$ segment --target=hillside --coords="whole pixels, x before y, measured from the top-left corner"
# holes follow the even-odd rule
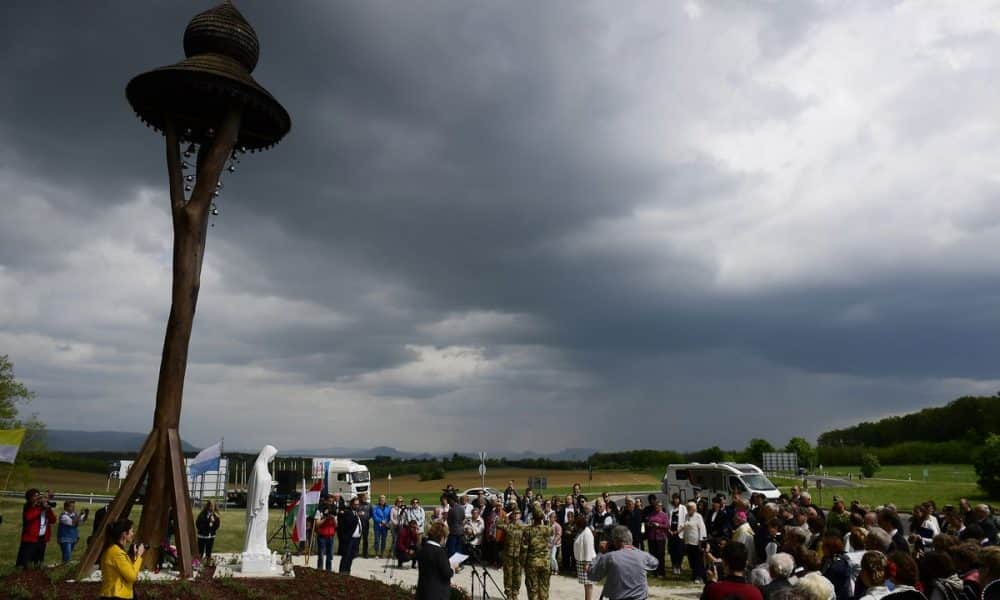
[[[851,427],[829,431],[819,436],[818,443],[821,447],[863,446],[876,448],[911,442],[955,442],[976,443],[982,441],[988,434],[1000,431],[1000,396],[988,397],[962,397],[951,402],[945,406],[925,409],[913,413],[885,418],[875,422],[863,422]]]
[[[113,431],[91,431],[48,429],[45,433],[45,442],[48,449],[55,452],[123,452],[134,453],[138,451],[148,434],[144,433]],[[182,439],[182,447],[185,452],[189,452],[199,450]]]

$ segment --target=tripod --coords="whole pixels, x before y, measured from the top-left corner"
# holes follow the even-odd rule
[[[282,554],[288,553],[289,549],[289,536],[285,519],[283,516],[280,527],[275,530],[268,540],[268,546],[280,535],[282,540]],[[283,511],[283,515],[287,514],[288,506],[288,501],[287,498],[284,502]]]
[[[485,565],[480,564],[477,569],[478,561],[469,561],[471,568],[471,592],[470,596],[472,600],[476,600],[476,583],[479,582],[481,593],[481,600],[487,600],[491,598],[487,584],[487,580],[493,586],[501,600],[507,600],[503,590],[497,583]]]

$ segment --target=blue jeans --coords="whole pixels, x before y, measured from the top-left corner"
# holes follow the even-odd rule
[[[375,531],[374,550],[376,555],[380,555],[385,551],[388,529],[382,527],[376,526]]]
[[[75,541],[71,542],[59,542],[62,554],[62,560],[63,564],[70,562],[71,555],[75,546]]]
[[[447,554],[449,557],[458,552],[462,550],[462,536],[454,534],[449,534],[447,541]]]
[[[350,574],[351,566],[358,549],[360,538],[355,538],[351,537],[349,541],[342,539],[340,544],[341,554],[341,559],[339,568],[339,572],[342,573]]]
[[[332,571],[333,541],[332,536],[328,537],[324,536],[317,536],[317,569],[323,569],[323,561],[325,556],[325,571]]]

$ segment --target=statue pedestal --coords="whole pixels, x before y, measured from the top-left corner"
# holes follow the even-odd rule
[[[280,571],[277,561],[277,554],[273,553],[262,554],[250,553],[242,553],[241,558],[240,572],[245,573],[251,573],[268,574]]]

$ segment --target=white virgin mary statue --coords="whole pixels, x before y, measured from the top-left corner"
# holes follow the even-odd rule
[[[262,557],[271,555],[267,543],[268,511],[272,480],[268,467],[277,452],[276,448],[267,444],[262,450],[256,460],[248,483],[247,506],[247,523],[244,550],[244,556]]]

